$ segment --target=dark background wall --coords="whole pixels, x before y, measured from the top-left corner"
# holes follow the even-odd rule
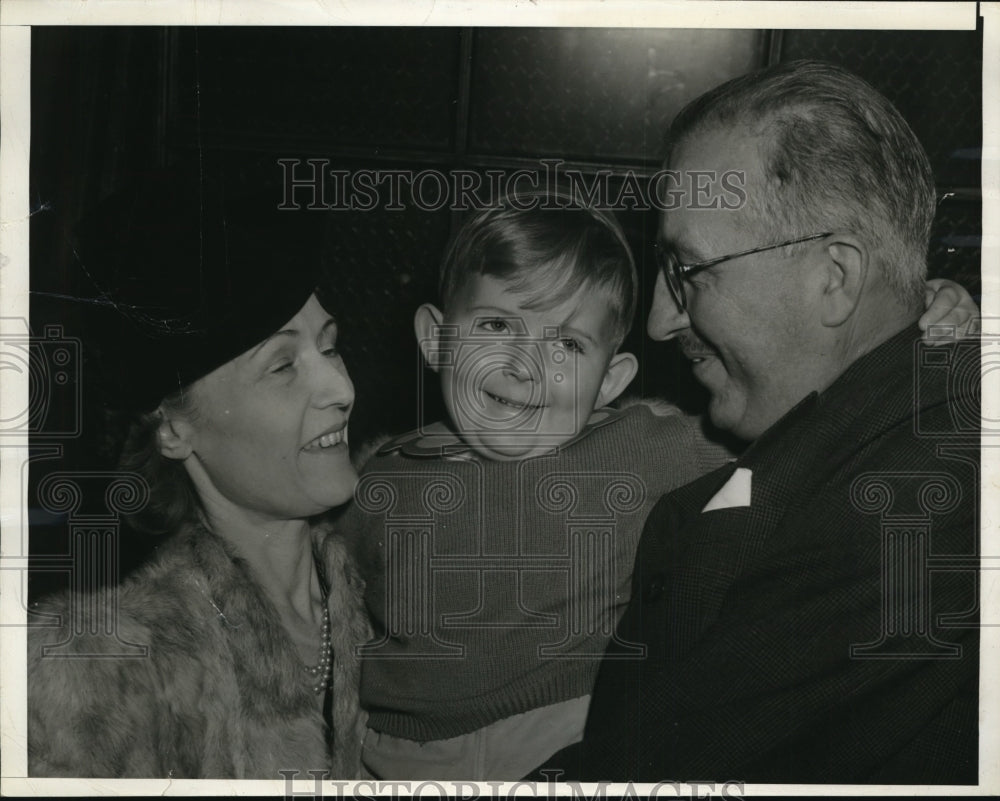
[[[644,179],[658,168],[663,130],[686,101],[728,78],[781,59],[820,58],[843,64],[871,82],[899,107],[929,152],[941,200],[930,253],[931,275],[952,277],[979,294],[982,31],[956,32],[561,29],[237,28],[48,28],[32,30],[31,278],[33,331],[57,322],[66,336],[86,338],[80,316],[57,295],[92,297],[96,291],[75,265],[66,235],[82,211],[130,178],[150,169],[196,160],[218,170],[239,172],[280,192],[285,177],[278,159],[324,159],[335,169],[475,170],[541,171],[541,158],[561,158],[588,177],[609,170],[612,194],[629,173]],[[440,402],[419,361],[410,323],[417,304],[434,298],[438,260],[462,213],[448,208],[387,210],[384,196],[375,209],[313,212],[326,233],[325,274],[339,305],[344,353],[358,394],[350,437],[356,445],[379,431],[399,432],[440,414]],[[641,315],[626,345],[640,356],[642,371],[630,391],[666,396],[693,410],[704,400],[670,347],[649,342],[642,333],[650,298],[656,211],[631,209],[619,213],[644,275]],[[81,363],[82,408],[58,399],[37,416],[38,441],[61,446],[61,456],[34,465],[28,498],[49,470],[109,468],[101,449],[101,413]],[[42,554],[64,548],[65,520],[35,512],[31,549]],[[148,545],[124,543],[123,567],[136,562]],[[79,416],[79,436],[60,436],[72,416]],[[50,589],[56,579],[38,574],[32,592]]]

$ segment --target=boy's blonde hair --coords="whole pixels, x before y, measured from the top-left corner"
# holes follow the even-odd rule
[[[604,292],[608,298],[611,317],[609,339],[616,348],[631,329],[637,302],[637,274],[633,257],[620,225],[610,213],[584,207],[562,193],[531,193],[506,196],[495,206],[475,212],[454,235],[446,251],[441,268],[439,290],[442,306],[445,311],[471,275],[489,275],[511,282],[511,290],[528,295],[526,308],[542,310],[560,305],[583,288]]]

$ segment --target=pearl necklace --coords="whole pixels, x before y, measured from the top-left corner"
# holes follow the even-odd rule
[[[324,692],[330,687],[332,671],[331,626],[327,600],[324,593],[323,604],[323,619],[319,652],[319,663],[314,666],[305,666],[305,671],[315,683],[312,688],[314,693],[319,694]]]

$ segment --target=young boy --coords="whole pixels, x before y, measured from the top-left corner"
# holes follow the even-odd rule
[[[646,515],[661,495],[722,464],[732,454],[705,436],[699,421],[664,404],[640,403],[619,410],[607,406],[625,390],[638,369],[635,355],[618,351],[635,315],[637,276],[629,248],[613,216],[581,207],[554,208],[521,198],[475,214],[457,233],[444,259],[440,283],[441,308],[425,303],[415,314],[415,329],[425,360],[438,373],[449,418],[384,444],[365,467],[352,505],[338,525],[372,551],[374,565],[366,593],[377,639],[363,649],[362,701],[370,715],[363,759],[374,776],[386,779],[518,779],[582,736],[589,699],[602,656],[628,598],[636,547]],[[616,656],[641,659],[642,648],[621,642]]]

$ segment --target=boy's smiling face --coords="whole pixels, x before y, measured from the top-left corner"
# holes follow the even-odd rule
[[[545,310],[524,308],[525,296],[510,290],[508,282],[489,275],[471,275],[456,294],[444,315],[428,304],[417,311],[416,325],[424,355],[441,376],[443,396],[452,422],[465,441],[480,454],[491,459],[519,459],[548,451],[574,437],[585,425],[592,411],[616,398],[634,376],[636,364],[632,354],[614,354],[612,311],[604,292],[583,288],[565,302]]]

